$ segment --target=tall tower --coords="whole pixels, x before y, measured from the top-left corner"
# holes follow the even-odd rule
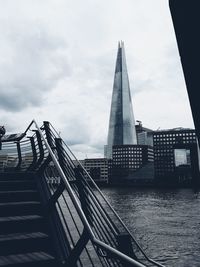
[[[137,140],[136,133],[135,124],[132,105],[128,76],[125,56],[124,43],[119,41],[115,71],[112,98],[109,126],[107,145],[105,153],[107,158],[112,158],[112,145],[123,145],[128,144],[130,145],[137,144]]]

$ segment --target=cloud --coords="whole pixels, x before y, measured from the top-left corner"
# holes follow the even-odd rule
[[[12,22],[2,21],[0,28],[0,35],[1,39],[0,50],[0,108],[9,111],[21,111],[30,106],[39,106],[43,104],[47,93],[51,90],[62,77],[69,75],[71,71],[68,62],[68,58],[66,52],[67,46],[64,40],[58,38],[50,34],[40,23],[36,23],[23,21],[17,21],[13,20]]]
[[[159,127],[166,128],[179,126],[192,127],[193,124],[179,57],[172,23],[168,5],[168,1],[152,0],[109,0],[87,0],[83,2],[79,0],[24,0],[14,1],[8,0],[1,3],[0,18],[0,96],[1,122],[6,125],[12,131],[18,132],[24,130],[33,117],[41,124],[43,120],[49,120],[61,134],[64,140],[71,145],[78,157],[103,155],[103,145],[106,144],[114,73],[118,41],[122,39],[125,43],[126,56],[135,118],[141,120],[145,126],[155,129]]]

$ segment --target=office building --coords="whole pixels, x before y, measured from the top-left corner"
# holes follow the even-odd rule
[[[149,129],[150,128],[143,127],[142,122],[137,120],[136,122],[138,122],[135,127],[136,127],[137,141],[138,145],[144,145],[153,146],[153,130]]]
[[[120,183],[127,184],[125,183],[140,184],[144,184],[152,182],[154,178],[153,160],[154,156],[153,153],[153,149],[151,146],[143,145],[119,145],[117,146],[113,146],[113,155],[111,173],[109,180],[110,183]]]
[[[158,182],[173,183],[178,183],[183,182],[187,183],[191,182],[192,178],[197,179],[199,171],[199,162],[198,155],[197,142],[195,130],[191,129],[177,128],[176,129],[172,129],[153,132],[154,156],[155,177]]]
[[[90,175],[96,182],[103,182],[107,183],[108,182],[109,168],[109,160],[105,158],[91,158],[89,159],[85,159],[84,162],[84,166],[86,170]]]

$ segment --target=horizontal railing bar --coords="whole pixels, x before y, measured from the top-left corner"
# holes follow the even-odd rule
[[[95,238],[96,239],[93,239],[94,244],[96,245],[105,251],[113,255],[116,255],[123,260],[130,264],[133,264],[134,267],[147,267],[141,263],[140,263],[137,261],[136,261],[128,256],[117,250],[113,248],[101,241]]]

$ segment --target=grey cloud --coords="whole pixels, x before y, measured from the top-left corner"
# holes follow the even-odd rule
[[[47,30],[39,24],[35,24],[24,22],[19,22],[13,21],[13,24],[8,24],[2,23],[0,30],[0,34],[2,41],[0,45],[0,108],[3,109],[13,111],[19,111],[31,106],[39,106],[43,103],[45,96],[56,84],[61,78],[71,74],[71,73],[66,52],[67,46],[65,42],[55,36],[49,34]]]
[[[186,102],[179,98],[180,91],[183,86],[183,80],[180,76],[180,66],[177,66],[178,59],[175,47],[175,42],[172,30],[167,1],[154,0],[98,1],[86,0],[83,5],[80,1],[41,1],[37,0],[31,1],[24,0],[16,1],[7,0],[2,3],[0,13],[0,98],[1,120],[6,122],[8,128],[15,132],[31,120],[32,116],[41,121],[45,118],[59,125],[62,137],[72,146],[75,152],[90,156],[102,154],[107,134],[118,39],[122,39],[125,43],[126,55],[135,117],[140,119],[151,128],[160,126],[168,128],[175,124],[180,125],[180,118],[188,124],[192,120],[184,115],[178,116],[177,108]],[[173,110],[168,108],[174,98]],[[7,113],[5,117],[1,114]]]
[[[65,126],[61,132],[62,136],[65,136],[65,140],[67,144],[71,146],[74,145],[79,145],[87,143],[89,143],[90,137],[90,133],[86,122],[82,121],[82,118],[72,117],[70,121],[69,119],[65,122]]]
[[[81,145],[77,144],[79,145],[74,145],[70,146],[71,149],[75,155],[78,159],[84,159],[90,157],[88,158],[94,157],[92,158],[97,158],[102,157],[103,153],[103,149],[98,149],[92,146],[84,144]]]

